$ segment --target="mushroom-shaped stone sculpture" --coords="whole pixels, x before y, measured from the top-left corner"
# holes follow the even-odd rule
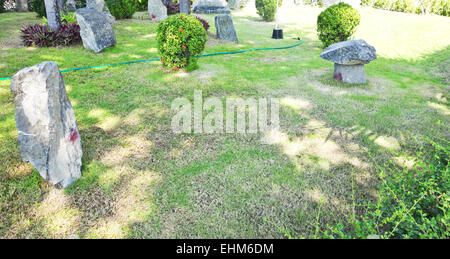
[[[363,40],[347,40],[349,41],[340,42],[333,44],[326,48],[321,54],[321,58],[334,62],[334,78],[350,84],[366,84],[366,74],[364,65],[376,59],[376,51],[374,47],[368,44]]]

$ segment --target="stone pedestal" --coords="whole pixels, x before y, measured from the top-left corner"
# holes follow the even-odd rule
[[[351,84],[365,84],[366,82],[366,76],[364,64],[348,65],[343,65],[335,63],[334,66],[334,78],[341,81]]]
[[[351,84],[366,84],[366,78],[365,69],[364,65],[369,63],[377,58],[375,48],[367,43],[363,40],[349,40],[347,41],[335,43],[326,48],[321,54],[321,58],[334,62],[334,78],[341,81]]]
[[[322,0],[322,4],[324,7],[328,7],[332,5],[337,4],[341,2],[342,2],[346,3],[350,5],[354,8],[360,8],[361,4],[361,0]]]
[[[228,6],[227,2],[224,0],[195,0],[192,9],[193,13],[202,13],[209,14],[213,13],[220,14],[227,14],[231,13],[230,9]]]

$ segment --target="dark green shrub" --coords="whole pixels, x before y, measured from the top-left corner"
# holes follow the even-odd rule
[[[423,0],[419,1],[407,0],[362,0],[363,5],[375,8],[393,11],[412,13],[423,14],[435,14],[445,16],[450,16],[450,0]]]
[[[450,238],[450,198],[448,192],[450,188],[450,182],[449,161],[450,155],[449,142],[443,139],[441,143],[426,139],[428,146],[422,147],[422,151],[416,154],[417,158],[412,169],[399,169],[395,166],[391,166],[395,169],[385,168],[380,174],[382,183],[379,189],[379,195],[377,204],[370,204],[367,208],[367,214],[360,217],[353,216],[349,225],[353,227],[345,231],[342,223],[332,228],[330,233],[324,237],[338,237],[351,238],[360,237],[364,238],[370,235],[376,235],[381,238],[439,238],[446,239]]]
[[[349,5],[342,2],[331,6],[326,9],[318,16],[317,23],[317,27],[319,38],[322,42],[325,47],[337,42],[344,41],[348,40],[354,33],[356,29],[360,22],[360,14],[353,8]]]
[[[148,9],[148,0],[136,0],[137,7],[137,11],[147,11]]]
[[[37,17],[46,17],[46,12],[44,0],[30,0],[31,9],[37,14]]]
[[[5,11],[4,6],[4,2],[7,0],[0,0],[0,13],[3,13]]]
[[[197,57],[204,49],[206,43],[207,37],[206,31],[201,22],[191,15],[181,14],[171,16],[167,19],[159,23],[157,30],[157,38],[158,50],[163,65],[172,69],[177,70],[186,66],[189,70],[195,69],[197,65]]]
[[[106,2],[108,8],[113,16],[117,19],[128,19],[132,17],[136,11],[138,7],[137,0],[108,0],[104,1]]]
[[[77,9],[86,7],[86,0],[75,0],[76,6]]]
[[[413,165],[411,169],[401,168],[393,162],[381,168],[380,176],[381,184],[378,190],[378,198],[376,203],[362,204],[352,203],[356,210],[362,211],[362,215],[349,215],[347,222],[341,222],[317,233],[314,238],[399,238],[403,239],[412,238],[421,238],[428,239],[435,238],[450,239],[450,199],[449,195],[450,183],[449,161],[450,157],[450,141],[443,139],[438,142],[425,138],[426,143],[417,154]],[[277,228],[288,237],[293,238],[287,229]],[[276,224],[265,219],[265,221],[276,226]]]
[[[256,0],[255,3],[258,15],[262,17],[264,21],[274,21],[276,12],[276,8],[277,0]],[[279,0],[279,6],[281,6],[283,0]]]

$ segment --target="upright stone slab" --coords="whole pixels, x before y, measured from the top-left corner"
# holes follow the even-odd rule
[[[366,76],[364,64],[367,64],[376,59],[376,51],[374,47],[368,44],[363,40],[347,40],[349,41],[340,42],[333,44],[326,48],[321,54],[321,58],[334,62],[334,78],[351,84],[362,84],[366,83]]]
[[[191,0],[181,0],[179,1],[180,5],[180,13],[190,14],[191,5],[189,4],[191,4]]]
[[[192,7],[192,11],[195,13],[204,13],[209,14],[213,13],[222,14],[228,14],[230,13],[230,9],[227,4],[228,3],[224,0],[195,0]]]
[[[232,15],[226,14],[228,15],[220,15],[215,17],[215,24],[217,36],[220,40],[236,42],[237,44],[238,40],[236,33],[231,16]]]
[[[46,8],[46,11],[47,23],[50,28],[55,31],[59,29],[61,26],[61,12],[60,14],[61,9],[59,7],[59,1],[57,0],[44,0],[45,6],[49,7],[50,8]]]
[[[111,24],[113,25],[115,21],[115,17],[111,14],[104,0],[86,0],[86,8],[91,8],[96,9],[96,10],[105,14]]]
[[[168,15],[167,14],[167,7],[163,4],[161,0],[148,0],[148,11],[150,16],[153,21],[157,21],[158,22],[167,19]]]
[[[116,40],[114,34],[112,26],[107,17],[104,13],[92,8],[81,8],[76,11],[76,16],[78,23],[80,27],[80,34],[83,42],[83,46],[88,49],[92,50],[97,53],[103,51],[105,48],[116,45]]]
[[[32,67],[24,68],[14,75],[11,82],[10,88],[14,96],[15,104],[15,119],[18,132],[18,142],[22,160],[31,163],[45,180],[59,187],[67,187],[77,179],[81,177],[81,161],[82,155],[80,135],[72,106],[66,94],[64,80],[55,62],[44,62]]]

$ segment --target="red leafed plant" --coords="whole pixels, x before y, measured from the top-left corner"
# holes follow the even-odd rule
[[[199,17],[196,17],[197,20],[201,22],[205,30],[208,31],[209,27],[210,27],[209,23],[205,20]]]
[[[180,7],[179,3],[174,3],[170,2],[169,4],[168,2],[167,9],[167,14],[170,15],[175,14],[180,12]]]
[[[20,38],[25,46],[50,47],[62,46],[66,46],[81,42],[80,29],[79,25],[72,23],[62,23],[60,29],[54,31],[46,25],[35,24],[33,25],[26,25],[22,27],[20,32],[21,34]]]

